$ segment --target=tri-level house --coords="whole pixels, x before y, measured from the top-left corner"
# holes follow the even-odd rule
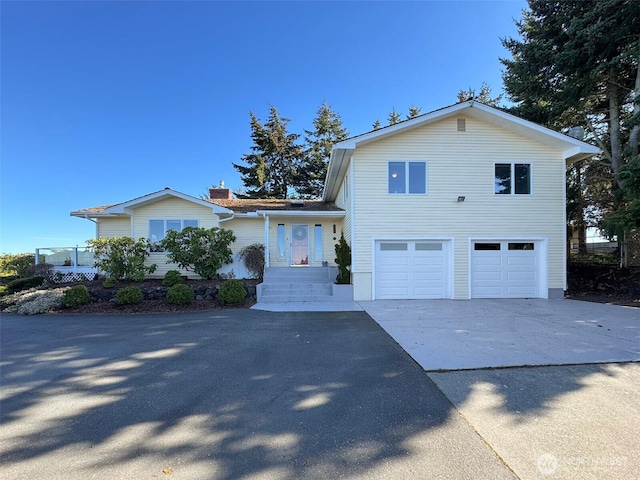
[[[594,146],[474,101],[466,101],[343,141],[333,146],[322,200],[233,200],[230,189],[212,188],[210,198],[205,200],[167,189],[117,204],[74,211],[71,215],[95,221],[97,237],[128,236],[161,240],[169,229],[179,230],[188,226],[221,227],[233,230],[238,240],[231,247],[235,253],[248,244],[263,243],[266,247],[265,283],[259,287],[258,298],[274,300],[331,298],[335,245],[342,232],[352,249],[352,295],[354,300],[395,299],[562,298],[566,285],[566,220],[565,171],[567,164],[599,153]],[[158,264],[157,277],[176,266],[166,263],[165,252],[152,252],[149,262]],[[236,278],[247,274],[238,259],[225,270],[233,269]]]

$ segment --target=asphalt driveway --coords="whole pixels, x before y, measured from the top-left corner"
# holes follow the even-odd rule
[[[0,460],[3,478],[17,479],[166,478],[200,479],[457,478],[516,478],[413,360],[364,312],[332,313],[274,313],[240,309],[208,313],[141,316],[3,316],[1,326],[1,353]]]

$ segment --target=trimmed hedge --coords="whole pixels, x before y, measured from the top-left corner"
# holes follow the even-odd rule
[[[175,285],[182,284],[184,283],[184,279],[179,271],[175,270],[168,270],[164,276],[163,280],[162,285],[172,287]]]
[[[133,305],[142,302],[143,296],[140,288],[133,286],[121,288],[116,294],[116,302],[120,305]]]
[[[64,292],[64,296],[63,305],[68,308],[87,304],[90,300],[90,295],[88,290],[85,285],[78,285],[68,289]]]
[[[14,280],[7,284],[7,292],[12,293],[36,287],[41,285],[45,280],[43,276],[34,276],[31,277]]]
[[[219,298],[223,303],[228,304],[234,304],[241,303],[245,298],[247,293],[244,287],[240,281],[235,279],[230,279],[232,280],[227,280],[221,284],[219,294]]]
[[[169,288],[167,295],[167,299],[171,304],[178,305],[184,305],[191,304],[194,299],[194,293],[192,289],[188,285],[182,284],[176,284]]]

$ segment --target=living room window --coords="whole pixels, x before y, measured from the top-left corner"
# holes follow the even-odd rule
[[[427,194],[427,167],[426,162],[398,162],[394,161],[388,163],[388,193],[393,194]]]
[[[494,188],[494,193],[498,194],[513,195],[511,194],[522,195],[527,195],[531,193],[531,165],[519,163],[495,163]]]
[[[198,220],[189,219],[181,220],[157,220],[149,220],[149,239],[151,243],[151,252],[162,252],[164,251],[158,243],[165,238],[167,231],[172,230],[181,231],[187,227],[198,227]]]

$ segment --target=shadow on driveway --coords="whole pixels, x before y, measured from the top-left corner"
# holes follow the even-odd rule
[[[0,441],[3,474],[10,478],[157,478],[169,473],[175,478],[237,479],[242,478],[514,478],[423,372],[380,327],[363,312],[327,313],[277,313],[230,309],[222,312],[144,316],[5,316],[2,320],[2,393]]]

